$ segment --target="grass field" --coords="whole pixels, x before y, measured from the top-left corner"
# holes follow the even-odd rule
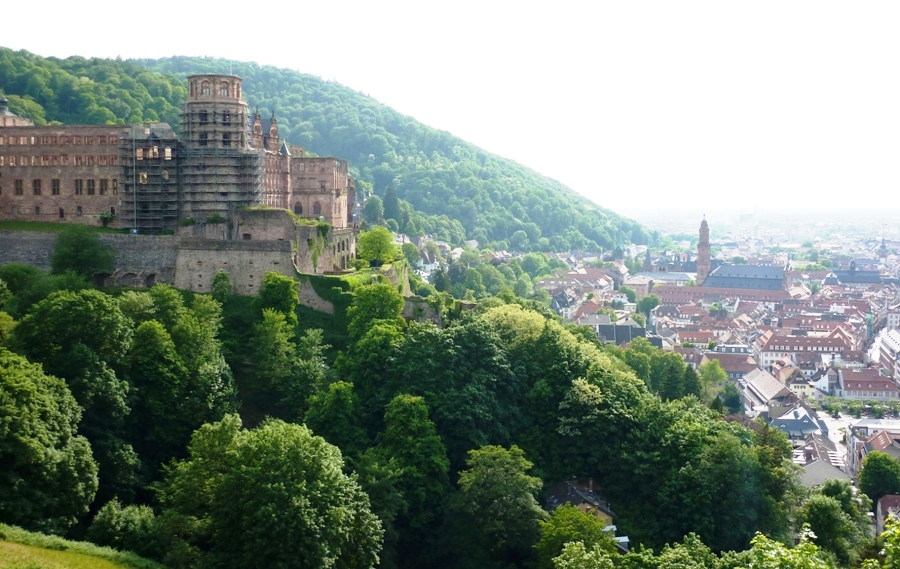
[[[69,551],[52,550],[14,543],[0,541],[0,569],[130,569],[129,566],[116,563],[93,556]]]
[[[32,231],[49,232],[59,232],[66,228],[76,224],[49,222],[41,222],[10,220],[0,220],[0,230]],[[127,233],[127,230],[111,228],[106,228],[99,226],[88,226],[93,232],[100,233]]]
[[[161,565],[127,552],[122,552],[85,542],[70,541],[57,537],[26,531],[18,527],[0,524],[0,569],[164,569]]]

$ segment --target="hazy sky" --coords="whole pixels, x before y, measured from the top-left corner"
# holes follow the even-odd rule
[[[215,56],[291,68],[341,82],[427,124],[445,130],[559,180],[603,205],[630,215],[646,208],[769,210],[770,206],[848,208],[899,204],[900,78],[900,2],[732,1],[503,2],[490,0],[443,2],[271,2],[242,4],[220,2],[140,3],[85,0],[63,10],[43,10],[39,22],[3,27],[0,45],[48,56],[161,57],[172,55]]]

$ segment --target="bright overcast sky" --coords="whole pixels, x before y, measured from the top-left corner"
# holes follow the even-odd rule
[[[492,0],[443,2],[368,2],[169,3],[86,1],[42,13],[39,22],[4,27],[0,45],[48,56],[163,57],[172,55],[215,56],[291,68],[345,84],[429,125],[449,131],[489,151],[513,159],[561,181],[600,204],[630,214],[642,208],[733,207],[748,211],[778,204],[790,207],[871,205],[879,198],[898,205],[900,33],[900,2],[732,1],[501,2]]]

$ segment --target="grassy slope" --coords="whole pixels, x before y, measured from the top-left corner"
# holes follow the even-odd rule
[[[51,222],[40,222],[12,220],[0,220],[0,230],[32,231],[55,232],[61,231],[71,226],[81,224],[75,224]],[[101,233],[120,233],[127,232],[119,229],[107,228],[96,226],[88,226],[92,232]]]
[[[163,566],[130,553],[122,552],[85,542],[76,542],[38,533],[28,532],[17,527],[0,524],[0,569],[164,569]]]

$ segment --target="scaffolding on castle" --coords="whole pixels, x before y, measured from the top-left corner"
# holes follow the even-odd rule
[[[178,137],[169,125],[164,123],[129,125],[119,137],[119,161],[121,169],[121,188],[113,188],[114,192],[121,192],[118,226],[130,228],[132,232],[156,234],[172,230],[176,227],[179,215],[179,202],[180,192],[178,159],[180,154]]]
[[[235,207],[256,205],[260,202],[263,184],[264,168],[264,154],[248,146],[248,121],[245,112],[236,112],[233,104],[211,104],[200,110],[186,109],[182,116],[184,143],[180,158],[181,205],[182,215],[198,224],[221,222],[228,218]]]

